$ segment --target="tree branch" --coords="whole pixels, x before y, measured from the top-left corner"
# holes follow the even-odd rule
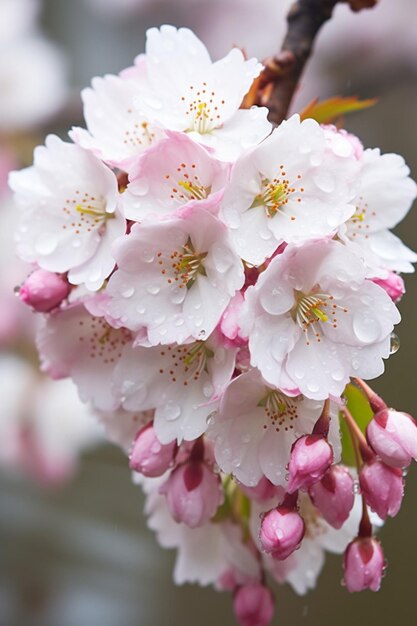
[[[335,6],[340,2],[348,2],[353,10],[357,11],[374,6],[378,0],[297,0],[291,8],[287,17],[288,29],[281,51],[278,55],[267,60],[264,69],[257,82],[257,103],[267,106],[269,110],[269,120],[275,124],[281,123],[286,117],[292,100],[305,66],[312,52],[316,36],[323,24],[331,18]]]

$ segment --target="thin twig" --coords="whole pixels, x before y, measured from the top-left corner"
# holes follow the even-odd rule
[[[335,6],[340,2],[348,2],[353,10],[357,11],[374,6],[378,0],[297,0],[290,9],[287,19],[288,23],[288,30],[280,53],[266,61],[265,68],[257,82],[258,96],[258,104],[263,104],[269,108],[269,120],[275,124],[281,123],[286,117],[306,63],[311,55],[316,37],[320,29],[331,17]]]

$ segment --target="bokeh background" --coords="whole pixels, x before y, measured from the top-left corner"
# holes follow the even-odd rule
[[[140,490],[132,484],[125,456],[116,448],[104,443],[90,416],[82,415],[89,427],[73,426],[82,410],[70,390],[51,391],[36,373],[36,357],[30,345],[33,319],[21,310],[11,291],[22,277],[22,270],[10,251],[12,206],[4,184],[0,183],[0,274],[0,407],[0,626],[205,626],[234,624],[229,596],[197,587],[175,587],[170,579],[175,555],[159,548],[142,515],[143,499]],[[144,49],[146,27],[165,23],[189,26],[204,40],[215,58],[235,44],[262,58],[275,52],[282,41],[287,0],[49,0],[0,0],[0,180],[14,164],[30,163],[32,147],[48,132],[64,133],[67,127],[81,123],[80,89],[89,84],[92,76],[121,71]],[[296,99],[294,111],[317,96],[344,95],[379,98],[376,107],[346,118],[346,128],[360,136],[366,146],[402,153],[417,177],[417,39],[415,35],[417,4],[414,0],[381,0],[377,9],[353,16],[346,6],[339,6],[317,42],[315,58],[309,66]],[[412,468],[407,479],[407,495],[398,519],[388,522],[381,534],[389,566],[381,592],[350,595],[342,588],[341,557],[329,557],[315,591],[300,598],[287,586],[278,588],[276,626],[387,625],[412,626],[415,622],[415,581],[417,509],[417,471]],[[398,330],[402,348],[388,361],[385,376],[374,383],[388,403],[417,415],[417,330],[417,280],[411,275],[406,278],[408,292],[400,307],[404,319]],[[410,247],[417,250],[417,206],[396,230]],[[4,322],[6,302],[13,307],[10,321]],[[45,46],[36,69],[35,56]],[[84,449],[77,467],[76,456]],[[7,95],[16,86],[12,100]]]

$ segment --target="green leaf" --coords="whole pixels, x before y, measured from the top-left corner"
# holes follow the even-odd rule
[[[372,99],[360,100],[357,96],[343,97],[337,96],[320,102],[316,98],[303,109],[300,114],[301,119],[311,118],[315,119],[318,123],[325,124],[334,122],[344,115],[350,113],[368,108],[375,105],[378,100]]]
[[[357,423],[362,432],[365,432],[367,426],[373,416],[373,412],[366,397],[357,387],[352,384],[348,384],[344,392],[347,403],[347,407]],[[356,466],[355,455],[349,431],[342,413],[339,413],[342,445],[342,462],[349,466]]]

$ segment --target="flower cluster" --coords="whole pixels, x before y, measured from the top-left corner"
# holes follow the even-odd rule
[[[402,470],[417,454],[417,429],[411,417],[388,409],[362,380],[379,376],[389,355],[393,328],[401,320],[395,303],[405,291],[399,272],[409,272],[417,258],[390,230],[408,213],[417,189],[401,156],[365,149],[357,138],[344,131],[295,115],[272,130],[265,107],[241,108],[242,100],[263,67],[237,49],[213,64],[203,44],[188,30],[166,26],[148,31],[146,53],[120,75],[98,78],[82,93],[87,129],[73,128],[70,144],[52,135],[35,152],[33,166],[10,177],[21,215],[16,241],[19,254],[34,270],[20,290],[21,298],[44,316],[37,341],[43,369],[54,378],[72,377],[84,401],[92,404],[110,433],[130,454],[130,466],[147,493],[148,520],[163,546],[179,548],[174,580],[199,582],[232,591],[235,615],[243,626],[267,625],[273,617],[274,599],[266,583],[266,571],[279,583],[288,582],[301,594],[314,585],[326,550],[345,552],[345,581],[349,591],[379,588],[384,562],[382,548],[373,535],[373,526],[398,512],[403,494]],[[365,437],[345,403],[345,388],[353,378],[375,413]],[[356,470],[342,464],[339,414],[348,425],[357,455]]]

